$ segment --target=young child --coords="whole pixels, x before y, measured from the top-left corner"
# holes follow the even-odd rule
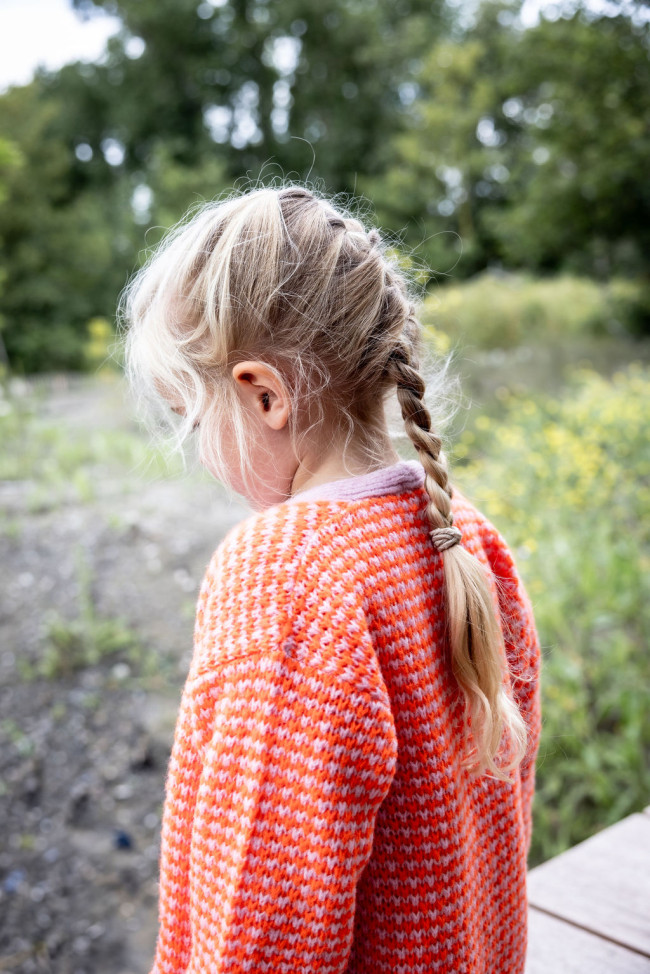
[[[202,208],[170,234],[127,290],[127,370],[137,389],[148,388],[180,417],[180,440],[196,429],[202,463],[249,500],[257,512],[229,533],[210,560],[198,599],[193,660],[183,693],[168,771],[161,838],[159,932],[152,974],[279,974],[522,973],[526,946],[526,867],[539,730],[539,644],[530,602],[504,538],[450,482],[440,442],[423,401],[425,385],[418,370],[419,326],[406,282],[380,236],[304,187],[262,188]],[[401,461],[392,448],[384,412],[385,399],[395,391],[419,461]]]

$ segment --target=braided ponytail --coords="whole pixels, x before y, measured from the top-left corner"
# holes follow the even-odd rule
[[[431,417],[424,403],[425,383],[420,373],[417,352],[420,328],[413,305],[409,304],[408,314],[402,334],[389,354],[387,372],[395,386],[406,431],[416,450],[425,471],[425,487],[429,497],[426,512],[432,527],[432,539],[443,555],[447,623],[453,672],[464,695],[472,742],[462,764],[478,773],[486,771],[503,780],[509,780],[509,773],[522,761],[526,748],[526,726],[517,708],[503,687],[503,668],[506,664],[503,638],[483,565],[468,551],[457,544],[461,534],[453,527],[452,490],[440,438],[431,427]],[[510,760],[503,766],[496,762],[505,728],[511,732]]]

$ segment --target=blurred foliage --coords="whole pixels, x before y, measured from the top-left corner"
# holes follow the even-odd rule
[[[407,251],[421,279],[433,273],[462,280],[493,266],[606,279],[614,277],[648,281],[650,206],[646,171],[650,125],[650,65],[647,27],[634,4],[614,4],[615,16],[596,15],[579,1],[559,3],[555,17],[524,30],[517,17],[521,0],[484,0],[470,17],[467,6],[434,0],[314,0],[270,4],[264,0],[74,0],[83,17],[104,8],[122,20],[101,62],[71,64],[0,95],[0,325],[13,372],[84,368],[88,321],[113,318],[117,295],[148,249],[191,204],[258,179],[307,178],[331,192],[364,193],[374,202],[377,222]],[[633,298],[636,332],[650,331],[649,299]]]
[[[4,138],[0,138],[0,220],[1,218],[1,207],[9,195],[11,174],[23,164],[23,158],[15,143]],[[0,314],[0,380],[4,379],[9,367],[8,357],[1,332],[4,320]],[[0,263],[0,295],[6,278],[6,268]]]
[[[4,203],[9,194],[9,179],[13,171],[19,168],[23,163],[23,159],[19,149],[15,143],[4,138],[0,138],[0,204]]]
[[[645,174],[650,153],[650,49],[648,28],[626,15],[595,17],[578,8],[524,31],[515,27],[516,4],[486,2],[480,6],[475,26],[459,41],[444,38],[430,48],[415,78],[419,93],[410,113],[408,131],[394,134],[387,170],[377,177],[359,179],[359,186],[375,201],[381,218],[390,226],[405,226],[404,238],[441,274],[470,275],[490,262],[542,272],[564,268],[575,273],[602,276],[646,273],[650,242],[650,189]]]
[[[87,337],[84,347],[84,359],[87,367],[97,371],[101,371],[116,363],[112,356],[113,349],[116,344],[116,338],[114,330],[110,322],[105,318],[98,317],[90,320],[87,326]]]
[[[35,663],[25,659],[18,659],[18,668],[21,678],[26,681],[41,679],[55,680],[69,677],[80,670],[100,664],[107,659],[122,664],[130,676],[133,665],[144,675],[155,671],[155,662],[152,652],[144,649],[137,634],[123,620],[110,617],[103,617],[97,610],[92,590],[92,572],[81,551],[77,551],[78,616],[68,619],[55,612],[50,612],[45,622],[45,646]]]
[[[5,174],[6,198],[0,209],[0,267],[5,272],[0,294],[0,313],[4,321],[4,338],[9,359],[14,369],[26,371],[83,367],[83,344],[87,321],[104,308],[107,315],[112,315],[116,296],[126,280],[125,258],[132,260],[133,242],[123,225],[128,204],[125,188],[118,179],[98,192],[75,184],[74,153],[60,133],[62,106],[35,84],[13,89],[0,98],[0,130],[9,131],[23,162]]]
[[[51,82],[55,89],[76,101],[75,126],[101,158],[101,144],[109,132],[125,146],[125,167],[140,170],[160,142],[172,148],[175,161],[191,167],[216,151],[232,179],[250,172],[255,178],[267,162],[278,164],[285,171],[305,176],[312,166],[313,147],[317,156],[313,174],[325,178],[330,191],[350,190],[359,171],[381,171],[386,136],[398,123],[403,105],[403,85],[412,71],[412,62],[420,56],[443,29],[450,30],[455,14],[442,0],[284,0],[279,4],[261,0],[228,0],[205,2],[186,0],[73,0],[74,7],[87,14],[100,7],[122,18],[124,29],[110,43],[106,64],[62,70]]]
[[[524,274],[485,271],[466,282],[430,290],[421,308],[420,317],[429,332],[438,333],[438,351],[444,351],[450,346],[509,349],[524,344],[545,344],[582,336],[620,336],[636,334],[645,315],[650,317],[650,293],[643,282],[620,278],[599,282],[566,274],[540,280]]]
[[[650,400],[650,370],[633,364],[607,381],[590,370],[580,370],[562,398],[507,393],[503,414],[497,419],[481,415],[461,434],[451,456],[455,463],[453,478],[462,492],[482,509],[510,544],[532,601],[543,653],[543,731],[537,774],[532,863],[542,861],[647,804],[650,787],[650,724],[647,719],[647,689],[650,684],[650,660],[646,650],[650,640],[650,440],[646,405]]]
[[[66,501],[91,501],[105,482],[111,483],[110,473],[127,469],[134,475],[162,476],[180,472],[182,465],[179,459],[165,458],[135,433],[113,429],[96,429],[89,433],[85,428],[76,428],[43,414],[38,394],[19,397],[5,391],[0,394],[0,441],[3,447],[0,457],[0,481],[20,481],[27,493],[28,504],[33,511],[49,510]]]
[[[190,166],[176,161],[170,149],[160,144],[152,153],[146,182],[139,183],[134,190],[134,216],[139,225],[148,227],[146,234],[146,248],[154,247],[167,228],[177,221],[190,205],[212,199],[229,186],[224,162],[211,155],[199,163]],[[153,225],[153,214],[155,214],[155,225]]]

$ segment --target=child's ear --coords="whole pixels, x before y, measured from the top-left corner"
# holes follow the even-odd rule
[[[247,406],[272,429],[277,430],[283,429],[287,424],[290,412],[290,401],[285,385],[275,371],[261,361],[245,361],[233,366],[232,375],[238,390]]]

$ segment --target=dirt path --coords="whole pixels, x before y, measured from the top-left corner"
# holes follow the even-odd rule
[[[0,970],[18,974],[147,974],[152,963],[157,925],[157,877],[160,823],[166,768],[181,691],[190,661],[195,599],[207,560],[226,531],[249,512],[228,499],[216,483],[196,478],[152,480],[127,467],[117,472],[104,460],[89,467],[93,490],[80,497],[63,489],[49,500],[47,487],[28,478],[0,481],[0,819]],[[98,434],[135,435],[119,384],[60,379],[44,383],[38,414],[74,440]]]

